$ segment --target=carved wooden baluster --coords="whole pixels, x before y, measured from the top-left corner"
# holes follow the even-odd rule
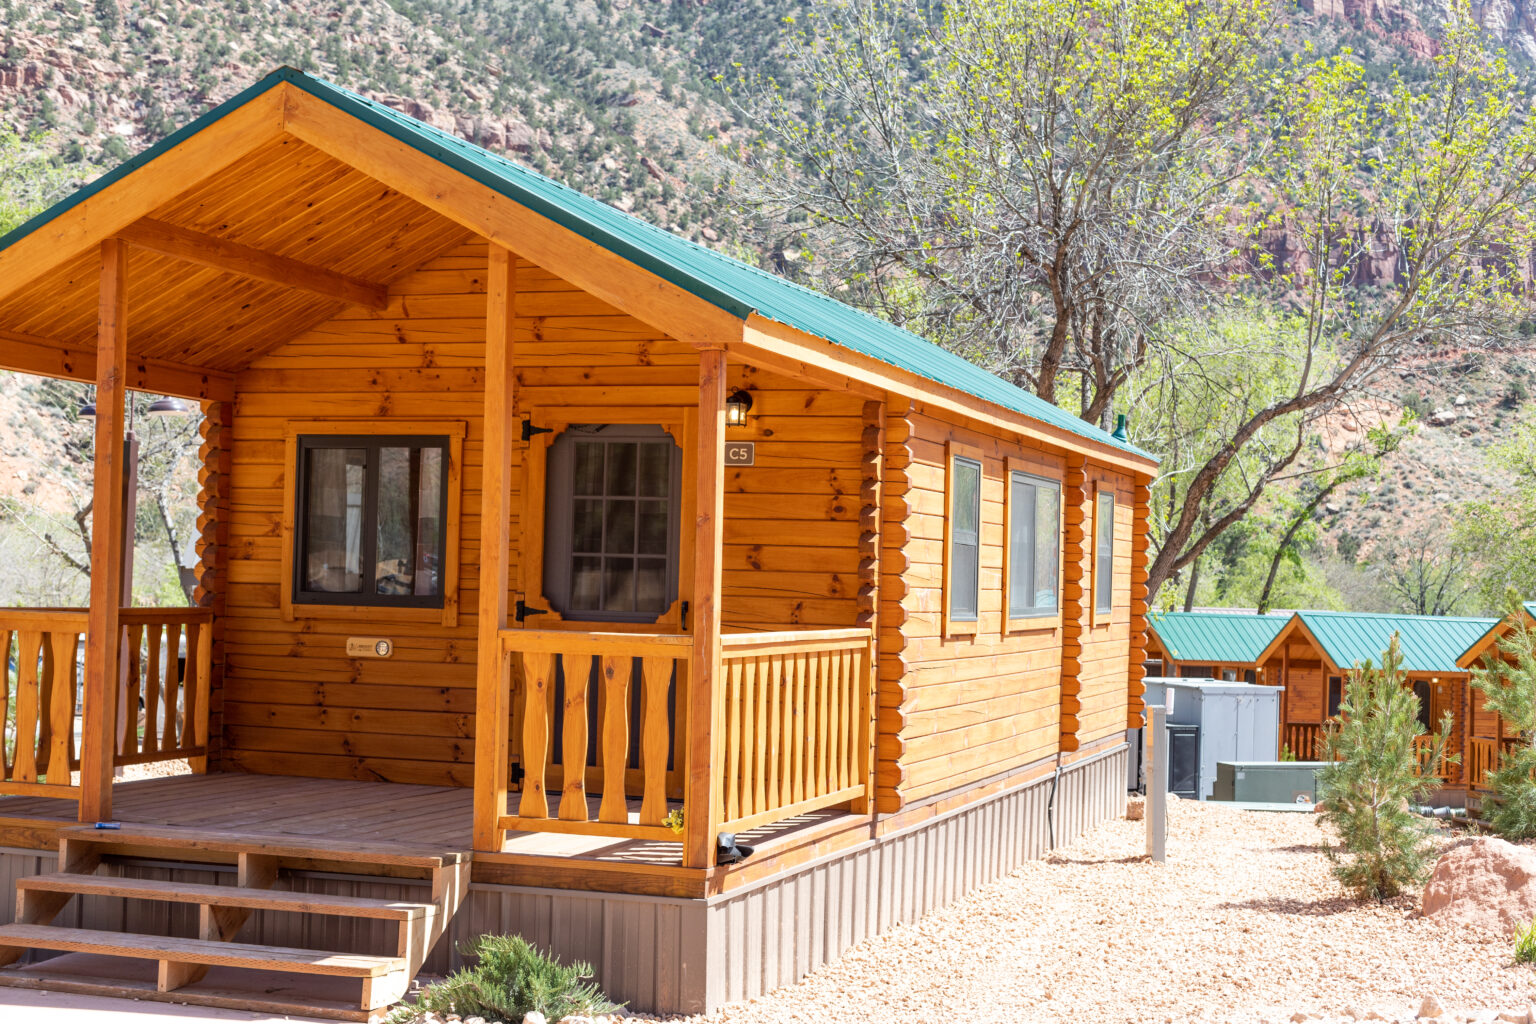
[[[562,750],[563,792],[558,811],[559,817],[566,820],[587,821],[588,815],[585,786],[585,774],[589,748],[588,737],[587,701],[593,657],[589,655],[564,655],[564,721]]]
[[[549,814],[546,781],[550,729],[549,694],[553,687],[555,655],[548,653],[524,653],[523,658],[524,699],[522,748],[524,775],[518,813],[523,818],[547,818]]]
[[[626,776],[629,742],[629,719],[632,658],[625,656],[605,656],[601,659],[600,678],[603,689],[602,713],[602,736],[603,788],[598,820],[610,823],[627,823]]]

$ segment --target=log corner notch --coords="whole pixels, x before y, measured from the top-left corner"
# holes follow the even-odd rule
[[[876,630],[875,811],[884,815],[901,810],[905,802],[905,687],[909,668],[904,657],[907,589],[905,574],[908,563],[906,550],[909,479],[911,423],[907,418],[912,403],[903,397],[888,394],[885,401],[865,404],[864,505],[877,491],[880,510],[879,530],[871,537],[868,549],[861,545],[861,593],[864,582],[863,569],[872,557],[878,563],[870,568],[878,574],[874,622]],[[872,407],[881,409],[878,458],[872,458],[869,448]],[[870,480],[871,465],[879,475],[877,485]]]
[[[232,401],[209,401],[203,403],[203,420],[199,428],[201,437],[196,551],[198,556],[194,603],[213,612],[211,634],[213,643],[209,689],[207,755],[192,760],[191,768],[198,773],[206,771],[211,759],[216,770],[222,769],[218,753],[222,728],[223,672],[228,561],[227,552],[230,504]]]
[[[1146,478],[1137,477],[1134,488],[1134,506],[1132,532],[1132,554],[1130,584],[1130,636],[1127,690],[1127,729],[1140,729],[1143,725],[1146,666],[1148,601],[1148,571],[1150,556],[1150,484]]]
[[[1082,644],[1089,612],[1088,575],[1088,560],[1092,552],[1087,535],[1092,521],[1091,492],[1087,484],[1086,461],[1081,455],[1067,457],[1062,496],[1064,510],[1061,669],[1061,699],[1059,749],[1063,754],[1079,750],[1078,728],[1081,705]]]

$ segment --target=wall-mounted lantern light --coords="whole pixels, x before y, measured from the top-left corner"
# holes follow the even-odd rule
[[[744,390],[737,390],[728,397],[725,404],[726,416],[726,425],[731,426],[744,426],[753,403],[750,394]]]

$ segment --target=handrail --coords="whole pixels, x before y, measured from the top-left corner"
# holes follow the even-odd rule
[[[596,633],[558,630],[501,630],[501,650],[513,660],[513,717],[524,781],[516,812],[498,817],[502,830],[545,831],[676,841],[678,836],[664,823],[670,811],[669,794],[681,795],[687,690],[693,654],[693,637],[683,634]],[[594,818],[588,799],[589,784],[602,793]],[[549,786],[558,777],[559,806],[551,812]],[[632,816],[627,803],[631,790],[642,798],[638,813]],[[595,723],[598,742],[588,742]]]
[[[722,723],[724,759],[714,772],[722,787],[724,832],[744,831],[800,814],[872,797],[868,791],[869,743],[871,716],[869,677],[874,638],[867,628],[734,635],[722,638],[722,668],[716,720]]]

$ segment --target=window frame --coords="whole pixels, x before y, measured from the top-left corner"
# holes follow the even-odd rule
[[[1115,608],[1113,574],[1116,534],[1114,518],[1118,502],[1114,487],[1101,483],[1096,484],[1093,499],[1092,567],[1091,580],[1092,590],[1090,596],[1093,625],[1105,625],[1112,621]],[[1101,549],[1100,536],[1107,498],[1108,508],[1108,567],[1102,565],[1104,553]],[[1099,599],[1100,585],[1108,579],[1108,604],[1101,607]]]
[[[981,609],[983,533],[982,510],[984,506],[983,490],[986,478],[985,460],[980,448],[950,439],[947,445],[943,521],[943,575],[941,599],[944,636],[974,637],[980,633],[982,614]],[[974,619],[958,618],[951,612],[955,590],[953,577],[954,561],[954,514],[956,491],[956,463],[961,460],[976,464],[978,477],[976,504],[977,519],[976,542],[977,558],[976,613]]]
[[[1065,557],[1065,520],[1064,483],[1062,479],[1046,475],[1034,464],[1018,457],[1009,457],[1006,462],[1003,579],[1003,598],[1004,632],[1013,632],[1032,629],[1054,628],[1060,625]],[[1015,512],[1014,485],[1015,477],[1021,477],[1037,485],[1053,487],[1057,496],[1057,557],[1055,591],[1056,602],[1052,609],[1019,615],[1014,613],[1012,603],[1012,571],[1014,554],[1013,529]],[[1033,555],[1038,558],[1038,550]]]
[[[526,408],[524,417],[537,432],[528,442],[523,457],[524,480],[518,550],[521,561],[520,585],[512,583],[528,606],[543,610],[521,622],[509,621],[510,628],[551,629],[596,629],[604,632],[679,633],[685,630],[683,607],[692,597],[696,526],[692,512],[696,507],[696,484],[698,475],[697,408],[693,406],[563,406]],[[664,614],[648,622],[566,619],[550,605],[543,592],[547,487],[549,450],[559,435],[573,425],[595,423],[622,425],[659,425],[682,449],[682,469],[677,566],[678,597]]]
[[[461,420],[376,419],[372,420],[293,420],[286,422],[284,437],[283,505],[281,511],[282,573],[279,590],[279,612],[284,621],[320,617],[345,617],[359,613],[379,622],[436,621],[447,627],[458,625],[463,449],[468,424]],[[340,594],[315,600],[315,595],[302,593],[298,586],[299,559],[298,546],[301,540],[300,503],[303,491],[301,456],[310,447],[342,447],[346,445],[305,445],[306,438],[334,440],[363,439],[368,446],[384,447],[387,441],[401,441],[403,446],[442,438],[447,456],[444,469],[443,546],[440,604],[357,598],[371,595]]]

